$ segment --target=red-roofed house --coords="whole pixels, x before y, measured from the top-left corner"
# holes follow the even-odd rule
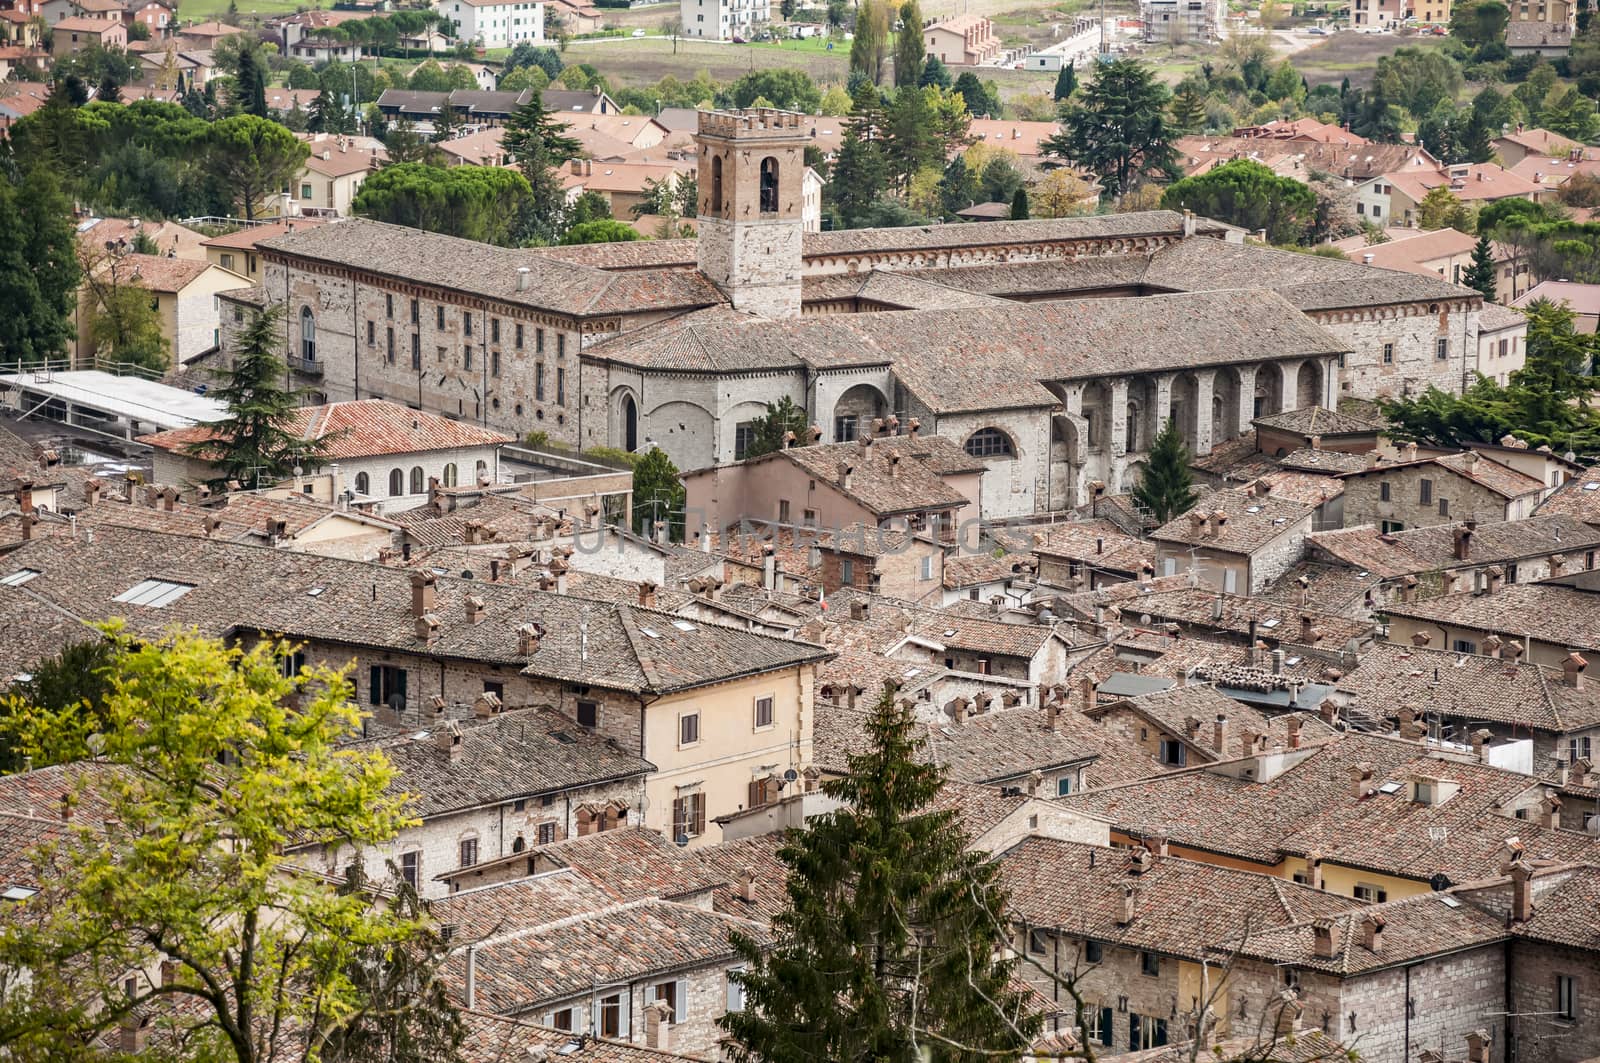
[[[327,462],[339,464],[342,478],[358,495],[389,499],[388,508],[410,509],[426,501],[429,479],[437,479],[446,487],[470,484],[481,478],[498,479],[498,448],[515,437],[494,430],[419,411],[387,400],[369,399],[299,408],[285,430],[307,440],[320,440]],[[189,453],[190,446],[216,438],[209,426],[196,425],[141,437],[140,441],[154,448],[154,479],[162,483],[189,483],[207,480],[216,474],[210,462]]]
[[[1388,231],[1389,239],[1382,243],[1367,245],[1364,237],[1354,237],[1337,244],[1351,260],[1383,268],[1442,277],[1452,283],[1460,284],[1462,276],[1470,266],[1477,238],[1450,228],[1436,230],[1394,229]],[[1518,263],[1510,249],[1498,244],[1492,244],[1499,302],[1507,304],[1525,292],[1532,283],[1526,262]]]
[[[1541,198],[1542,187],[1496,164],[1494,163],[1453,165],[1442,171],[1420,171],[1385,173],[1364,182],[1357,189],[1358,213],[1376,224],[1413,226],[1417,223],[1418,206],[1428,193],[1436,187],[1447,187],[1460,201],[1480,204],[1508,198],[1519,198],[1537,201]]]
[[[61,19],[52,26],[52,54],[57,58],[91,47],[99,47],[104,49],[125,48],[127,43],[127,28],[119,21],[78,16]]]
[[[235,232],[202,240],[203,256],[212,263],[254,284],[260,283],[260,267],[257,247],[261,242],[296,230],[323,224],[325,220],[306,217],[277,223],[243,228]]]
[[[926,24],[923,29],[924,44],[927,55],[938,57],[945,65],[980,65],[998,55],[1003,47],[991,21],[981,16],[966,14]]]
[[[149,290],[153,295],[163,334],[170,346],[169,355],[174,367],[179,367],[217,346],[220,320],[215,293],[240,286],[239,278],[205,261],[130,253],[116,260],[117,284],[136,284]],[[92,286],[86,282],[80,289],[77,319],[78,331],[77,354],[80,359],[92,357],[96,351],[89,331],[93,293]],[[102,264],[101,270],[109,269],[109,264]]]

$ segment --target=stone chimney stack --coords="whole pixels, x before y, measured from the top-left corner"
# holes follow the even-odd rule
[[[538,652],[543,632],[542,628],[535,624],[523,624],[518,629],[518,655],[525,657],[532,656]]]
[[[1323,875],[1323,858],[1319,851],[1311,851],[1306,858],[1308,878],[1308,885],[1313,889],[1322,889],[1324,880]]]
[[[1512,886],[1512,909],[1511,914],[1513,922],[1524,923],[1531,919],[1534,911],[1531,882],[1532,874],[1532,867],[1520,856],[1510,864],[1509,870]]]
[[[1351,766],[1349,770],[1351,775],[1351,796],[1358,800],[1365,798],[1371,789],[1370,783],[1374,772],[1373,765],[1368,762],[1360,762]]]
[[[435,739],[438,746],[447,754],[449,761],[453,763],[461,759],[463,744],[463,733],[459,724],[455,720],[446,721],[443,728],[436,732]]]
[[[645,580],[639,583],[639,605],[644,608],[657,609],[658,601],[658,586],[651,581]]]
[[[1549,559],[1549,573],[1551,577],[1563,575],[1567,560],[1563,553],[1555,553]]]
[[[1384,917],[1376,913],[1370,913],[1362,921],[1362,945],[1369,951],[1375,954],[1381,953],[1382,949],[1383,931],[1386,925]]]
[[[1342,942],[1339,923],[1335,919],[1323,918],[1315,921],[1312,926],[1314,938],[1314,955],[1321,959],[1334,959],[1340,955]]]
[[[1117,920],[1117,924],[1124,927],[1132,925],[1136,918],[1136,889],[1131,885],[1124,885]],[[1139,873],[1136,868],[1134,873]]]
[[[1562,667],[1564,684],[1574,689],[1579,690],[1583,689],[1583,673],[1588,663],[1582,655],[1575,651],[1570,653],[1563,662]]]
[[[1482,1029],[1477,1029],[1467,1035],[1467,1063],[1489,1063],[1490,1056],[1489,1047],[1491,1042],[1488,1032]]]
[[[468,624],[476,625],[482,622],[485,614],[485,603],[483,597],[476,595],[467,595],[464,600],[465,616]]]
[[[1224,714],[1219,713],[1214,722],[1212,746],[1219,757],[1226,757],[1229,734],[1229,724],[1228,717]]]
[[[1299,716],[1292,716],[1287,723],[1287,749],[1296,750],[1300,748],[1302,743],[1302,722]]]
[[[431,571],[419,570],[411,574],[412,596],[412,616],[418,619],[434,611],[436,603],[436,590],[437,578]]]
[[[1540,803],[1540,824],[1547,829],[1554,829],[1560,826],[1560,810],[1562,806],[1562,799],[1554,793],[1547,793]]]

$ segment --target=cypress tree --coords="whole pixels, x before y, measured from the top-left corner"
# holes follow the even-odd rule
[[[1025,188],[1019,187],[1012,198],[1010,216],[1012,220],[1028,220],[1030,216],[1028,198]]]
[[[894,80],[897,87],[919,87],[924,67],[925,49],[921,31],[922,17],[917,0],[907,0],[900,8],[901,27],[896,35],[894,51]]]
[[[943,783],[943,771],[918,756],[915,721],[887,685],[865,724],[870,748],[848,758],[848,775],[823,784],[824,793],[840,802],[839,810],[809,820],[778,852],[789,869],[787,907],[774,919],[771,949],[737,934],[732,941],[748,965],[738,976],[746,1007],[719,1020],[730,1036],[729,1053],[735,1061],[826,1060],[836,1063],[915,1063],[918,1059],[1014,1061],[1022,1057],[1041,1023],[1013,986],[1017,960],[1006,956],[1010,933],[996,867],[985,854],[971,852],[952,811],[931,809]]]
[[[1149,510],[1156,520],[1163,524],[1189,510],[1198,498],[1192,487],[1192,478],[1189,466],[1190,456],[1182,437],[1173,421],[1169,418],[1154,439],[1147,462],[1133,491],[1135,501]]]
[[[1463,286],[1475,289],[1482,294],[1486,302],[1497,301],[1496,272],[1491,241],[1486,233],[1480,236],[1473,250],[1471,264],[1463,274],[1461,280]]]
[[[1076,89],[1076,77],[1074,67],[1070,64],[1064,64],[1058,75],[1053,94],[1053,99],[1058,103],[1067,100]]]

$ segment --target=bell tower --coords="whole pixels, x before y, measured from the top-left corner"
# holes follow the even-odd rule
[[[736,308],[772,318],[799,316],[801,308],[804,149],[809,140],[798,113],[761,108],[699,113],[698,134],[698,268],[726,294]]]

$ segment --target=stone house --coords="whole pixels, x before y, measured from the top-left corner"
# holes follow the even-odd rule
[[[1292,749],[1335,733],[1317,717],[1298,712],[1270,717],[1227,696],[1211,684],[1191,684],[1134,697],[1102,701],[1084,710],[1084,715],[1108,731],[1118,735],[1162,765],[1174,768],[1251,756],[1262,740]]]
[[[1060,524],[1034,534],[1033,551],[1038,560],[1038,578],[1041,583],[1076,590],[1092,590],[1153,575],[1156,570],[1156,550],[1149,541],[1131,536],[1109,520],[1098,519]]]
[[[323,219],[304,217],[241,229],[235,232],[202,240],[204,256],[208,261],[252,283],[258,282],[261,275],[259,245],[262,241],[293,231],[297,227],[307,227],[323,224]]]
[[[239,278],[204,261],[133,253],[104,262],[98,265],[99,271],[115,277],[110,286],[133,285],[150,291],[163,337],[168,342],[172,368],[180,368],[217,347],[220,333],[217,293],[237,287]],[[95,297],[89,284],[80,286],[77,317],[78,331],[76,351],[79,359],[89,359],[96,353],[90,329],[91,315]]]
[[[299,408],[284,428],[303,439],[315,442],[322,460],[305,472],[336,467],[353,500],[376,500],[380,511],[401,511],[428,502],[432,485],[448,488],[498,482],[500,475],[499,450],[513,438],[501,432],[410,409],[397,403],[373,399]],[[139,437],[155,452],[154,477],[158,483],[190,485],[216,478],[216,466],[191,449],[215,438],[209,426],[197,425]],[[303,361],[316,361],[315,338],[302,353]]]
[[[51,24],[51,53],[56,59],[92,47],[108,50],[125,48],[127,43],[127,30],[120,20],[77,16],[70,16]]]
[[[811,528],[836,536],[847,527],[924,532],[952,544],[963,531],[971,534],[985,514],[980,484],[988,466],[946,437],[917,434],[883,436],[868,423],[856,442],[790,447],[751,459],[685,472],[687,529],[721,531],[747,519]]]
[[[645,779],[654,766],[550,710],[536,708],[505,711],[495,696],[484,696],[474,706],[476,718],[458,722],[441,713],[427,731],[414,731],[359,747],[380,751],[396,770],[395,788],[413,796],[408,812],[419,821],[376,850],[356,851],[345,845],[311,848],[331,873],[340,874],[349,864],[359,862],[370,882],[390,881],[390,865],[426,900],[446,893],[440,871],[450,868],[465,870],[537,846],[625,826],[640,816],[644,803]],[[394,729],[401,716],[379,709],[373,716],[376,729]]]
[[[1440,456],[1420,457],[1409,446],[1400,461],[1346,474],[1344,510],[1347,525],[1372,524],[1387,533],[1457,521],[1474,521],[1480,524],[1519,520],[1529,515],[1548,490],[1543,483],[1473,450]]]
[[[1158,574],[1165,576],[1188,573],[1205,586],[1231,594],[1250,595],[1260,592],[1301,559],[1318,507],[1276,496],[1265,481],[1258,481],[1243,490],[1221,490],[1204,497],[1195,508],[1157,529],[1150,537],[1156,544]]]
[[[819,542],[821,587],[830,594],[847,587],[913,602],[922,602],[942,589],[946,556],[944,545],[930,535],[893,531],[858,524],[844,528]]]
[[[1476,372],[1504,386],[1508,383],[1510,375],[1524,368],[1526,361],[1527,317],[1516,310],[1497,304],[1486,304],[1480,318],[1478,357]]]
[[[1478,205],[1509,198],[1517,198],[1537,201],[1543,197],[1544,191],[1541,186],[1495,163],[1448,165],[1436,171],[1411,170],[1386,173],[1361,183],[1356,190],[1358,214],[1381,226],[1416,227],[1419,223],[1419,208],[1428,193],[1436,188],[1444,187],[1461,202]]]
[[[1377,449],[1382,426],[1356,415],[1315,405],[1255,419],[1252,423],[1255,430],[1257,451],[1279,458],[1306,449],[1348,454],[1364,454]]]
[[[1522,654],[1531,662],[1555,669],[1576,668],[1580,682],[1583,666],[1571,658],[1579,654],[1595,658],[1600,652],[1600,598],[1589,579],[1581,585],[1545,582],[1504,585],[1501,577],[1488,579],[1481,590],[1468,590],[1407,602],[1391,602],[1385,607],[1388,640],[1397,644],[1430,646],[1466,653],[1485,652],[1492,644]],[[1559,577],[1562,581],[1591,577],[1590,570]]]
[[[350,138],[340,136],[335,147],[325,141],[314,144],[300,171],[289,183],[293,193],[293,211],[298,214],[325,217],[343,217],[351,214],[351,205],[366,177],[380,167],[386,156],[381,148],[350,144]]]
[[[1600,996],[1600,927],[1600,898],[1593,865],[1542,873],[1532,867],[1512,867],[1512,890],[1500,890],[1501,898],[1509,894],[1513,941],[1508,962],[1511,966],[1507,1007],[1514,1017],[1511,1035],[1517,1059],[1545,1063],[1574,1063],[1600,1053],[1600,1017],[1595,1008]]]
[[[1000,855],[1000,879],[1010,893],[1021,977],[1059,1008],[1046,1022],[1059,1030],[1072,1030],[1074,1005],[1060,979],[1071,979],[1086,1000],[1091,1037],[1112,1054],[1154,1048],[1186,1039],[1185,1027],[1207,1007],[1216,1015],[1216,1034],[1253,1033],[1260,1013],[1209,949],[1255,929],[1297,923],[1313,918],[1338,917],[1360,908],[1359,902],[1316,889],[1171,855],[1162,837],[1154,836],[1130,850],[1030,837]]]

